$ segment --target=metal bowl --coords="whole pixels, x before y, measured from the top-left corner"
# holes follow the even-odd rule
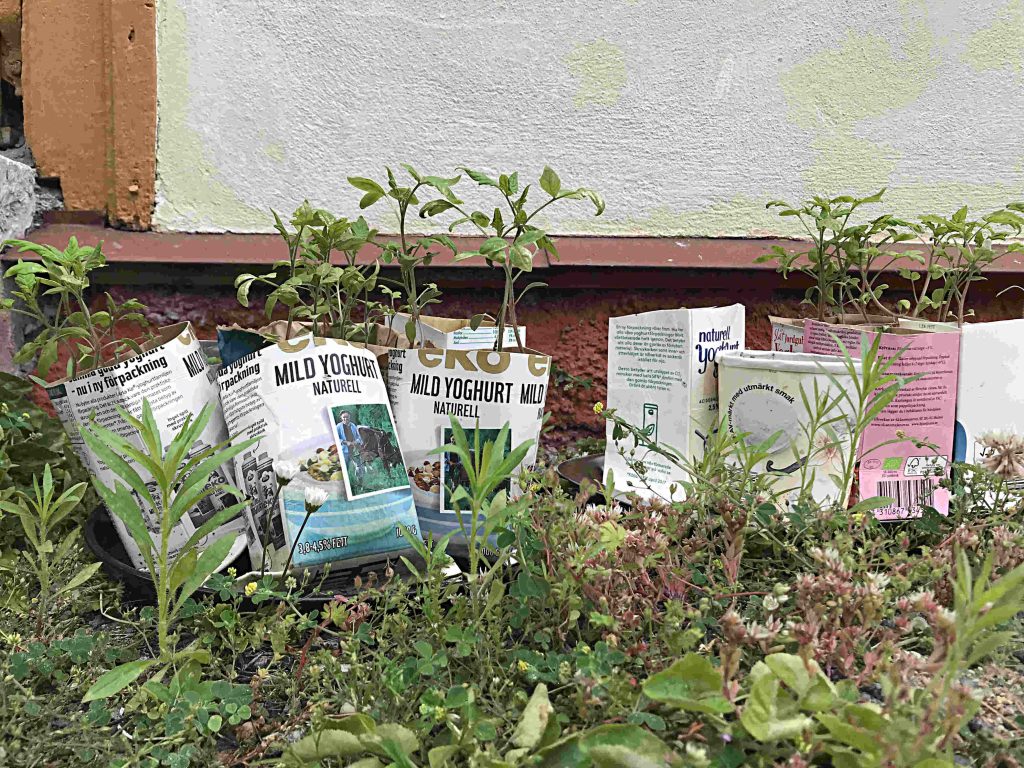
[[[562,462],[557,468],[558,475],[568,482],[579,487],[586,481],[599,485],[603,482],[604,472],[604,454],[589,454]]]
[[[578,488],[585,482],[589,482],[600,491],[604,482],[604,454],[588,454],[563,462],[557,466],[556,470],[562,479]],[[614,500],[623,506],[630,506],[629,495],[621,491],[616,491],[613,495]],[[605,500],[604,496],[599,492],[590,497],[589,502],[603,504]]]

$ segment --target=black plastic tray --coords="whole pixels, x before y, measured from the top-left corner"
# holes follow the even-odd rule
[[[84,536],[88,546],[102,564],[102,569],[112,578],[123,583],[132,596],[147,602],[154,598],[154,585],[148,573],[134,568],[114,526],[104,508],[100,506],[93,510],[85,525]],[[358,592],[354,582],[357,575],[366,583],[372,571],[381,579],[384,571],[389,564],[399,577],[409,577],[408,570],[395,553],[391,558],[384,558],[349,568],[334,563],[328,576],[321,581],[319,577],[312,579],[318,591],[297,597],[298,603],[308,610],[317,609],[331,600],[335,595],[352,596]],[[241,575],[251,570],[248,553],[244,551],[231,565]],[[196,597],[216,595],[213,590],[203,587],[197,591]],[[410,550],[400,553],[419,567],[415,553]]]

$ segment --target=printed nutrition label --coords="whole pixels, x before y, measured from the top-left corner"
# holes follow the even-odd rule
[[[613,341],[616,346],[619,364],[615,370],[629,388],[648,390],[669,391],[681,384],[685,385],[683,374],[684,368],[683,363],[687,350],[687,335],[684,328],[645,326],[616,324],[613,333]],[[634,361],[636,365],[623,365]]]

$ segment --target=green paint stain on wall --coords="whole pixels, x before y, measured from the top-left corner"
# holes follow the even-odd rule
[[[848,32],[838,48],[819,52],[794,67],[779,78],[793,123],[816,133],[811,146],[816,152],[816,160],[803,173],[811,192],[819,194],[870,193],[887,184],[899,157],[893,148],[856,136],[855,127],[858,121],[883,115],[912,103],[921,96],[937,69],[934,38],[924,19],[913,15],[922,11],[923,5],[913,0],[901,0],[900,11],[904,18],[904,37],[902,45],[878,34]]]
[[[828,194],[873,191],[886,186],[899,158],[899,154],[894,148],[854,136],[845,129],[837,129],[832,131],[825,131],[816,136],[811,145],[817,152],[816,159],[802,174],[812,192]]]
[[[574,104],[578,109],[590,104],[602,106],[612,106],[617,103],[627,79],[625,61],[622,49],[602,38],[586,44],[578,44],[565,59],[571,74],[579,80],[577,91],[573,98]]]
[[[794,123],[804,128],[813,129],[823,124],[831,126],[851,126],[858,120],[883,115],[892,110],[909,104],[918,99],[936,70],[937,60],[933,53],[933,37],[923,19],[907,20],[905,41],[901,49],[887,38],[874,34],[860,34],[850,31],[838,49],[822,51],[796,66],[779,78]]]
[[[267,229],[268,214],[244,203],[230,187],[218,178],[217,169],[208,156],[200,136],[189,124],[190,109],[188,88],[190,68],[186,16],[175,0],[162,0],[158,5],[159,52],[157,93],[159,109],[157,165],[158,203],[155,218],[156,225],[182,231],[208,227],[210,223],[216,223],[217,227],[237,231],[262,231]]]
[[[1018,70],[1024,70],[1024,0],[1011,0],[1008,4],[998,12],[992,24],[974,34],[969,38],[963,58],[973,68],[980,71],[999,69],[1006,67]]]
[[[791,218],[781,218],[765,207],[766,200],[756,200],[742,195],[730,200],[717,201],[701,209],[690,211],[674,211],[666,207],[659,207],[642,216],[615,217],[612,208],[600,219],[590,218],[566,221],[558,228],[565,233],[657,236],[674,237],[756,237],[797,236],[803,232]]]
[[[271,143],[263,146],[263,150],[266,155],[274,161],[279,163],[285,161],[285,152],[283,147],[279,144],[275,143]]]
[[[635,216],[572,219],[561,223],[559,229],[563,234],[680,237],[806,237],[806,233],[792,217],[782,218],[764,207],[767,201],[740,196],[730,200],[718,201],[700,209],[689,211],[674,211],[666,207],[659,207],[643,215]],[[865,216],[888,212],[903,217],[915,217],[925,213],[951,214],[962,206],[967,204],[972,214],[981,215],[1023,197],[1024,177],[1017,183],[942,182],[898,185],[887,190],[884,204],[865,209]],[[865,178],[864,185],[876,192],[879,185],[871,186]],[[888,160],[878,159],[881,169]]]
[[[1014,182],[983,183],[954,181],[900,185],[886,190],[885,208],[901,216],[918,216],[925,213],[936,213],[948,216],[964,205],[968,206],[972,216],[979,216],[1006,205],[1007,203],[1024,199],[1024,177]]]

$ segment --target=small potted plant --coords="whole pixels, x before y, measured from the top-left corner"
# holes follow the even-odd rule
[[[382,289],[388,300],[389,326],[404,337],[412,347],[431,346],[441,348],[475,349],[492,346],[496,330],[493,323],[475,324],[470,328],[470,320],[435,316],[425,313],[426,308],[440,303],[441,292],[435,283],[422,284],[419,279],[420,268],[429,267],[437,256],[444,252],[454,255],[457,251],[455,243],[446,233],[414,236],[410,230],[417,214],[419,219],[428,219],[464,205],[452,189],[461,179],[461,174],[450,178],[421,174],[410,164],[401,164],[409,180],[402,184],[390,168],[386,168],[386,181],[382,184],[366,177],[349,177],[349,183],[364,193],[360,201],[360,208],[368,208],[382,201],[390,204],[392,213],[398,225],[398,234],[393,238],[378,238],[371,241],[379,250],[379,261],[384,264],[397,266],[399,273],[398,281],[382,281]]]
[[[58,358],[65,357],[63,376],[72,377],[108,362],[116,363],[129,354],[141,352],[137,333],[130,336],[121,335],[129,324],[146,329],[145,307],[134,298],[119,303],[105,292],[105,309],[95,310],[87,300],[93,273],[107,265],[101,243],[96,246],[81,246],[73,236],[64,250],[21,240],[11,240],[2,244],[33,255],[33,260],[21,260],[7,269],[4,276],[14,281],[13,299],[0,299],[0,309],[27,317],[42,329],[18,350],[12,361],[18,364],[35,363],[37,377],[32,377],[44,387]],[[45,303],[56,303],[56,312],[50,313]]]
[[[564,200],[590,200],[594,206],[596,216],[602,215],[606,204],[599,194],[588,188],[564,188],[557,173],[546,166],[537,182],[545,197],[541,203],[529,210],[528,201],[531,185],[520,186],[518,173],[502,174],[495,179],[482,172],[466,168],[461,169],[481,188],[495,190],[502,198],[491,216],[479,210],[469,212],[458,206],[452,205],[462,216],[450,225],[450,230],[462,225],[472,225],[484,239],[478,250],[459,253],[456,260],[482,257],[490,267],[501,268],[504,278],[503,298],[495,319],[479,314],[472,319],[474,328],[486,319],[496,322],[498,330],[495,349],[501,351],[505,344],[505,328],[511,329],[517,347],[526,348],[521,336],[516,312],[518,303],[530,290],[547,285],[540,282],[532,282],[521,289],[516,285],[524,276],[532,272],[535,257],[542,252],[557,259],[558,254],[552,238],[539,225],[535,217],[551,205]],[[502,213],[502,201],[506,212]]]
[[[776,199],[766,205],[783,217],[795,217],[810,238],[807,250],[793,251],[774,245],[770,252],[756,259],[756,263],[775,262],[778,272],[787,278],[794,273],[805,275],[811,283],[805,292],[804,303],[815,307],[815,318],[822,322],[850,322],[864,324],[883,324],[895,321],[895,315],[882,305],[880,299],[887,285],[869,282],[871,266],[891,252],[891,245],[914,237],[904,229],[905,222],[887,214],[861,223],[853,222],[854,216],[862,206],[881,202],[885,189],[862,199],[850,196],[815,197],[796,206]],[[803,321],[799,319],[772,317],[773,347],[776,351],[802,351]]]
[[[917,227],[925,242],[923,250],[910,255],[919,269],[900,269],[910,284],[913,298],[902,302],[900,308],[905,314],[899,322],[904,327],[931,330],[960,329],[960,340],[955,427],[952,454],[954,460],[978,464],[985,462],[992,453],[992,442],[984,437],[998,431],[1007,441],[1024,433],[1024,382],[1018,373],[1024,354],[1024,319],[984,322],[969,322],[975,314],[968,303],[971,286],[986,279],[984,273],[1001,259],[1013,254],[1024,253],[1024,245],[1019,240],[1024,227],[1024,202],[1015,202],[974,219],[965,205],[950,216],[927,215],[920,217]]]
[[[974,314],[968,303],[968,295],[973,284],[985,280],[983,272],[1007,255],[1024,252],[1024,244],[1018,241],[1024,226],[1024,203],[1012,203],[976,219],[971,219],[966,205],[950,216],[924,215],[914,226],[914,232],[923,239],[925,244],[923,251],[911,251],[905,255],[917,264],[917,269],[901,267],[898,273],[910,283],[913,300],[902,300],[898,306],[906,318],[928,320],[962,326]]]
[[[797,208],[775,200],[770,206],[778,208],[780,215],[797,217],[812,239],[809,251],[792,255],[778,246],[761,260],[775,260],[783,276],[800,270],[813,280],[804,300],[816,304],[817,316],[801,322],[799,352],[828,356],[857,355],[869,344],[877,345],[879,358],[893,365],[893,374],[912,379],[900,399],[886,405],[878,420],[865,434],[863,452],[880,445],[887,446],[861,465],[858,486],[862,497],[887,496],[894,502],[875,511],[877,517],[888,519],[919,515],[923,503],[945,512],[949,497],[938,483],[952,452],[958,336],[950,333],[926,334],[898,328],[898,313],[883,303],[885,269],[902,257],[896,246],[916,237],[913,225],[886,213],[865,221],[854,220],[860,207],[882,201],[884,189],[869,197],[817,197]],[[774,356],[758,362],[761,367],[782,373],[797,360],[792,353],[775,349]],[[755,373],[747,367],[729,374],[733,381],[756,387]],[[836,384],[844,397],[853,398],[861,385],[848,379]],[[908,435],[935,447],[924,454],[904,437]],[[914,461],[929,469],[924,477],[911,476]]]
[[[118,469],[83,441],[79,427],[89,422],[118,432],[129,442],[143,449],[138,419],[146,419],[146,429],[170,442],[184,415],[209,410],[209,417],[196,437],[196,453],[228,439],[217,386],[206,356],[188,321],[152,331],[145,327],[144,307],[134,299],[118,303],[107,293],[101,309],[96,309],[88,302],[93,274],[107,265],[100,246],[82,246],[72,237],[65,249],[23,241],[10,241],[20,252],[32,254],[34,260],[20,260],[5,272],[16,283],[13,298],[5,300],[0,308],[25,315],[40,325],[42,330],[18,351],[15,360],[24,363],[36,362],[36,382],[44,387],[82,462],[100,483],[111,480]],[[227,467],[211,467],[209,489],[173,526],[168,544],[173,549],[184,544],[211,519],[235,503],[228,482],[231,475]],[[135,540],[119,518],[113,520],[135,568],[147,567]],[[244,547],[244,537],[238,536],[243,524],[237,514],[217,527],[216,535],[231,535],[235,555]],[[160,529],[155,510],[145,502],[146,487],[133,488],[151,531]],[[152,476],[131,454],[120,459],[149,483]],[[61,378],[47,383],[59,359],[66,356]],[[127,414],[137,422],[122,422],[119,411]],[[138,330],[142,325],[146,334],[126,334],[126,329]],[[147,397],[151,408],[143,409],[143,399]],[[186,464],[192,456],[182,454],[181,461]],[[47,302],[55,304],[51,315]]]
[[[379,264],[362,265],[357,262],[358,252],[377,235],[361,217],[355,220],[337,217],[322,209],[313,209],[306,200],[293,214],[287,224],[273,211],[275,227],[287,246],[287,258],[275,263],[272,270],[260,275],[245,272],[235,279],[238,303],[250,307],[252,291],[258,287],[270,288],[263,305],[268,324],[257,330],[220,329],[218,336],[223,361],[230,362],[266,344],[313,331],[316,336],[366,344],[382,355],[388,346],[398,346],[399,341],[382,321],[386,318],[386,306],[372,297],[379,286]],[[336,266],[331,259],[335,253],[342,254],[342,263]],[[274,320],[283,310],[285,319]]]
[[[441,191],[441,198],[426,203],[420,211],[427,219],[446,214],[457,216],[449,225],[449,232],[465,225],[483,238],[478,249],[459,252],[456,259],[481,258],[504,273],[503,300],[493,316],[476,315],[470,322],[471,329],[492,323],[496,332],[487,348],[473,351],[436,349],[394,350],[390,353],[390,390],[400,432],[410,463],[407,469],[417,488],[417,511],[424,530],[438,536],[455,533],[456,547],[462,547],[472,524],[460,507],[460,488],[466,488],[467,468],[456,454],[441,447],[454,443],[452,420],[470,433],[469,443],[480,446],[501,438],[509,442],[498,450],[510,451],[512,446],[532,440],[531,447],[519,465],[530,465],[535,461],[551,361],[549,356],[526,350],[516,307],[523,295],[544,283],[533,282],[521,288],[518,282],[532,271],[534,260],[542,250],[556,256],[555,245],[536,217],[541,211],[562,200],[591,200],[598,215],[604,211],[604,201],[590,189],[564,187],[555,171],[545,167],[537,185],[520,183],[520,173],[492,175],[473,169],[460,168],[481,189],[498,195],[498,206],[489,214],[466,205],[451,192],[450,178],[440,185],[423,178],[422,183]],[[506,491],[515,491],[514,485],[493,492]],[[415,295],[410,284],[405,295]]]
[[[251,563],[259,570],[317,569],[344,560],[348,565],[410,553],[404,534],[418,532],[415,509],[388,397],[380,355],[409,342],[382,323],[389,308],[373,296],[380,285],[380,264],[359,264],[358,253],[377,236],[362,217],[350,221],[303,203],[286,224],[275,213],[275,227],[287,246],[288,255],[264,275],[242,274],[236,281],[239,302],[248,306],[254,286],[270,288],[263,309],[270,324],[256,330],[220,329],[218,334],[224,366],[218,378],[226,421],[233,433],[256,438],[256,443],[234,459],[236,474],[252,502],[248,539]],[[342,264],[335,264],[334,254],[342,255]]]
[[[867,437],[889,446],[861,465],[859,485],[863,496],[893,496],[895,504],[875,511],[877,516],[888,519],[919,515],[921,506],[929,506],[945,514],[948,508],[948,491],[939,484],[953,458],[964,458],[976,441],[968,436],[987,432],[997,411],[1002,420],[1012,395],[993,398],[995,382],[1011,380],[991,364],[993,341],[1002,336],[1004,347],[1012,342],[1014,327],[987,323],[964,325],[971,312],[967,302],[972,284],[985,279],[983,272],[1006,253],[1024,250],[1024,246],[1010,241],[1024,229],[1018,203],[972,220],[965,206],[949,217],[927,215],[912,223],[883,215],[884,230],[871,226],[856,233],[857,246],[848,249],[856,278],[854,300],[866,315],[868,306],[883,314],[885,324],[899,327],[878,329],[880,356],[894,360],[894,371],[905,377],[917,377],[880,415]],[[835,333],[855,352],[864,342],[858,328],[843,329],[807,320],[804,351],[836,355]],[[885,276],[894,266],[910,286],[912,299],[901,299],[892,311],[879,300]],[[890,246],[912,239],[924,240],[924,248],[897,251]],[[933,447],[927,451],[898,438],[904,434]],[[1006,348],[999,357],[1012,360]],[[916,269],[899,262],[908,259]],[[899,318],[898,310],[910,316]]]

